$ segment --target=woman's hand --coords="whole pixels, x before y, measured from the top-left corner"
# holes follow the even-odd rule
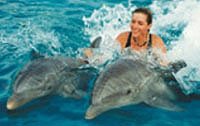
[[[84,51],[84,53],[87,58],[92,56],[93,55],[92,50],[91,48],[86,48]]]

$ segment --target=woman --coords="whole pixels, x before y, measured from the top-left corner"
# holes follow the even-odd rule
[[[120,44],[122,48],[123,49],[127,47],[131,47],[133,50],[141,52],[144,52],[148,50],[151,50],[153,54],[157,54],[155,55],[160,56],[162,57],[158,57],[163,59],[160,63],[160,64],[165,65],[168,63],[165,61],[164,60],[165,55],[166,53],[166,48],[162,39],[158,36],[154,34],[150,34],[149,32],[152,25],[152,15],[151,11],[145,8],[138,8],[132,12],[132,17],[131,21],[130,26],[131,31],[120,33],[116,39]]]
[[[159,60],[158,62],[162,65],[166,65],[168,64],[166,60],[165,61],[166,48],[162,39],[158,36],[154,34],[150,34],[149,32],[152,25],[152,15],[151,11],[145,8],[138,8],[132,12],[132,17],[131,21],[130,26],[131,31],[120,33],[116,39],[120,44],[122,48],[123,49],[129,47],[131,47],[133,50],[141,52],[145,52],[148,50],[150,50],[151,54],[153,54],[155,59]],[[93,55],[91,49],[86,49],[85,52],[84,52],[87,57],[91,57]]]

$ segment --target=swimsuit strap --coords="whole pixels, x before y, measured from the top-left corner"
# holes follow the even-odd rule
[[[130,32],[127,40],[125,48],[132,46],[131,45],[131,39],[132,33]]]
[[[153,35],[149,34],[149,41],[147,47],[147,49],[150,49],[152,46],[152,36]]]

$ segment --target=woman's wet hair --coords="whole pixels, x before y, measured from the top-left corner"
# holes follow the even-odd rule
[[[145,8],[139,8],[135,9],[133,12],[132,10],[132,15],[135,13],[142,13],[146,15],[147,15],[147,22],[148,24],[152,24],[152,13],[149,9]]]

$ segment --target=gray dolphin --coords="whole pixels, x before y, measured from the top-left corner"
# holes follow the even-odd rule
[[[52,94],[59,94],[66,97],[80,98],[84,95],[85,87],[88,82],[95,73],[94,71],[89,70],[80,68],[81,66],[86,64],[86,62],[80,59],[66,58],[58,57],[56,58],[50,57],[48,58],[39,58],[34,60],[26,65],[20,72],[17,76],[13,86],[13,92],[12,96],[8,99],[7,104],[7,108],[8,110],[12,110],[17,108],[34,99],[44,96]]]
[[[143,60],[129,56],[124,57],[119,59],[105,68],[101,73],[97,79],[92,93],[92,98],[91,103],[86,113],[85,118],[88,119],[92,119],[104,112],[111,109],[116,108],[127,105],[133,104],[137,104],[143,102],[151,106],[173,111],[178,111],[182,109],[171,102],[176,99],[175,95],[172,91],[165,83],[158,70],[152,69],[148,63]]]

